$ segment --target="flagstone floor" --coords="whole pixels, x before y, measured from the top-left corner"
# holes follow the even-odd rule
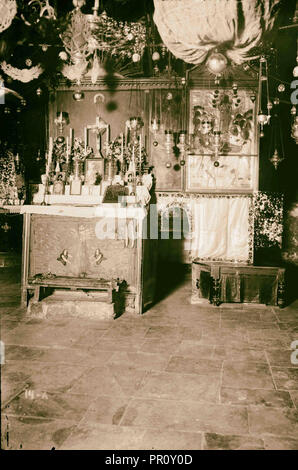
[[[59,317],[55,319],[44,320],[28,318],[18,306],[20,292],[19,277],[14,269],[2,268],[0,272],[1,339],[5,342],[5,365],[1,368],[2,434],[2,449],[118,449],[125,450],[154,449],[158,450],[249,449],[298,449],[298,366],[291,363],[291,343],[298,338],[298,302],[284,309],[263,306],[223,305],[221,307],[190,305],[190,281],[185,281],[142,316],[126,314],[115,320],[80,319]]]

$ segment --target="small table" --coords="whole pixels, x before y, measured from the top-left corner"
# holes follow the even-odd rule
[[[285,269],[280,267],[270,267],[246,265],[234,263],[212,262],[202,262],[201,260],[195,259],[192,263],[192,295],[191,302],[194,304],[208,302],[218,306],[222,303],[251,303],[271,305],[277,305],[282,309],[285,305]]]

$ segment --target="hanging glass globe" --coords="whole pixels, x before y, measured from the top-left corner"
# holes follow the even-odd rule
[[[135,52],[132,56],[132,61],[135,63],[139,62],[141,58],[140,54],[136,53]]]
[[[284,84],[280,84],[278,87],[278,92],[282,93],[285,92],[285,85]]]
[[[73,99],[76,101],[80,101],[84,99],[84,93],[79,90],[77,90],[77,91],[73,93]]]
[[[267,124],[268,120],[268,116],[264,113],[262,112],[264,111],[260,111],[258,115],[258,123],[262,125],[263,125]]]
[[[219,53],[212,53],[207,60],[206,65],[209,71],[214,74],[218,74],[222,72],[226,69],[228,63],[227,59],[223,54]]]

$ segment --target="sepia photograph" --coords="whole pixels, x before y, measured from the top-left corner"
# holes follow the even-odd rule
[[[0,0],[0,355],[1,451],[99,451],[98,464],[143,468],[158,465],[199,466],[202,456],[216,451],[298,451],[298,0]]]

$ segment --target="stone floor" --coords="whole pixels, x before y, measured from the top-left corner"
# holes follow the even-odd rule
[[[118,449],[126,450],[153,449],[187,450],[210,449],[298,449],[298,366],[291,363],[291,342],[298,339],[298,302],[283,310],[264,306],[223,305],[221,307],[190,305],[190,281],[185,281],[142,316],[126,314],[116,320],[77,319],[60,317],[48,320],[30,319],[19,308],[19,281],[15,270],[0,269],[1,340],[5,342],[5,364],[1,370],[2,406],[2,447],[8,449]]]

